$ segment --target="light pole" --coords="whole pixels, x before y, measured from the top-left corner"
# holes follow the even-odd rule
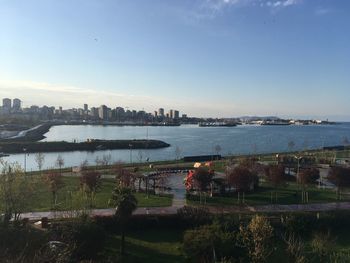
[[[303,157],[299,156],[294,156],[295,160],[296,158],[298,162],[297,163],[297,178],[296,176],[297,179],[297,183],[299,181],[299,177],[300,167],[300,159]]]
[[[24,173],[26,173],[26,155],[27,149],[25,148],[23,148],[24,156]]]
[[[132,163],[132,144],[129,144],[130,152],[130,163]]]

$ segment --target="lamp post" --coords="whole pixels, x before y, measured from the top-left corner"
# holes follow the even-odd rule
[[[297,183],[299,181],[299,177],[300,167],[300,159],[303,157],[299,156],[294,156],[295,160],[296,158],[298,162],[297,163]]]
[[[23,148],[24,156],[24,173],[26,173],[26,155],[27,149],[25,148]]]
[[[130,154],[130,163],[132,163],[132,144],[129,144]]]

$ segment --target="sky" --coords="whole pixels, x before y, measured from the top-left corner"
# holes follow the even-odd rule
[[[121,106],[150,112],[159,108],[176,109],[191,116],[210,117],[229,117],[251,115],[267,116],[272,115],[296,118],[318,118],[336,120],[350,120],[350,1],[346,0],[21,0],[0,0],[0,97],[22,98],[24,106],[39,105],[61,106],[65,108],[80,107],[85,103],[94,106],[105,104],[111,107]]]

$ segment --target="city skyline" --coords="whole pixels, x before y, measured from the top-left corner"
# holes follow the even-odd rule
[[[192,116],[205,117],[227,117],[251,115],[314,119],[350,120],[350,106],[348,102],[350,77],[346,69],[350,67],[350,37],[346,34],[350,19],[347,15],[350,4],[339,0],[283,0],[279,1],[251,0],[236,0],[154,1],[150,3],[131,1],[24,1],[2,1],[0,21],[2,31],[0,45],[0,97],[22,97],[24,106],[45,104],[69,108],[86,103],[90,105],[120,105],[124,107],[137,108],[152,112],[160,106],[175,108]]]

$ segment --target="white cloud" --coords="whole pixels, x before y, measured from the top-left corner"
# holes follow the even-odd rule
[[[315,14],[320,16],[325,15],[326,15],[332,12],[332,11],[331,9],[323,8],[318,8],[315,10]]]

